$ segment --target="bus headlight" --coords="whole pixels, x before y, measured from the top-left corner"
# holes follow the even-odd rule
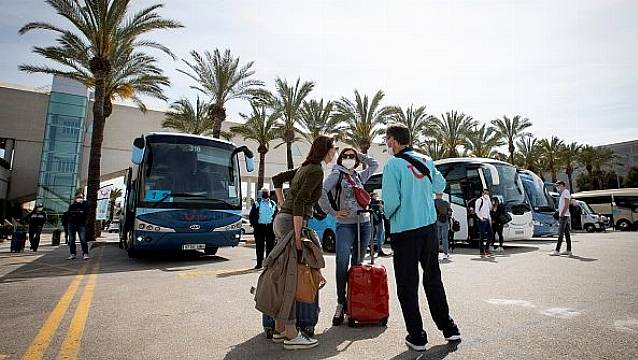
[[[533,226],[542,226],[542,224],[538,221],[534,220],[533,222]]]

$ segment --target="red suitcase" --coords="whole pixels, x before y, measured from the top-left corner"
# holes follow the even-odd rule
[[[363,264],[359,260],[359,264],[351,267],[348,274],[347,299],[348,326],[354,326],[358,323],[368,324],[373,323],[378,323],[386,327],[389,316],[389,296],[387,272],[384,266],[380,265],[374,265],[374,250],[371,250],[371,264]],[[360,240],[360,223],[358,223],[358,237]],[[367,210],[358,212],[361,213],[367,212],[372,214],[372,211]],[[360,252],[358,249],[361,245],[357,246],[357,257]]]

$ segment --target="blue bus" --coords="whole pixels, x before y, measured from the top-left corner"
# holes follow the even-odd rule
[[[221,246],[236,246],[240,241],[242,224],[241,211],[242,207],[241,178],[238,153],[243,153],[248,173],[254,170],[254,155],[246,146],[238,147],[227,141],[194,135],[173,133],[149,133],[133,140],[132,165],[128,170],[126,182],[125,207],[120,224],[120,246],[128,251],[129,256],[134,257],[142,253],[159,250],[176,252],[185,251],[197,251],[213,256]]]
[[[530,170],[520,170],[519,168],[518,172],[523,184],[527,198],[532,208],[532,213],[534,229],[533,234],[534,237],[550,237],[557,236],[558,232],[558,221],[552,217],[556,209],[554,201],[547,189],[545,184],[542,179]]]

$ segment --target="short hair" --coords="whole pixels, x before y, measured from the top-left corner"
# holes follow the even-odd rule
[[[357,150],[355,148],[351,147],[346,147],[341,151],[337,160],[337,164],[341,166],[343,166],[342,163],[342,157],[346,151],[351,151],[355,153],[355,167],[353,168],[357,168],[360,164],[359,158],[359,154]]]
[[[395,139],[400,145],[409,145],[411,140],[410,131],[407,127],[401,124],[392,124],[387,127],[386,132],[386,138],[391,137]]]
[[[566,186],[565,182],[561,180],[559,181],[557,181],[555,185],[558,186]]]

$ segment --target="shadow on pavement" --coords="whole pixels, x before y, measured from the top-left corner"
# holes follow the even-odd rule
[[[305,350],[289,351],[285,350],[282,344],[274,344],[271,340],[267,340],[263,334],[254,337],[241,344],[235,346],[225,355],[224,360],[232,360],[260,358],[298,359],[302,358],[321,359],[338,357],[341,353],[345,351],[354,343],[358,341],[372,339],[381,335],[387,328],[373,325],[351,328],[346,326],[330,327],[322,333],[317,333],[316,338],[319,342],[318,346],[312,349]]]
[[[144,257],[135,259],[129,259],[125,251],[118,248],[117,243],[104,245],[90,249],[90,254],[95,254],[99,251],[103,252],[98,270],[100,274],[152,270],[159,270],[167,272],[178,272],[191,270],[195,267],[204,264],[214,264],[228,261],[228,259],[220,256],[205,256],[197,254],[150,254]],[[7,283],[23,281],[28,279],[67,276],[75,275],[85,262],[79,258],[73,261],[65,260],[69,253],[67,245],[44,254],[36,253],[42,256],[34,261],[28,263],[0,278],[0,283]],[[89,267],[86,273],[91,273],[93,268]],[[30,256],[25,253],[24,255],[14,255],[24,257]],[[78,252],[82,252],[78,247]]]
[[[456,352],[461,341],[457,341],[453,342],[449,342],[446,344],[437,345],[430,348],[424,352],[418,352],[409,350],[390,359],[392,360],[405,360],[409,359],[420,360],[438,360],[446,358],[450,353]]]
[[[567,258],[578,260],[585,262],[591,262],[598,261],[598,259],[596,258],[591,258],[583,257],[575,255],[570,255],[572,256],[567,256]]]
[[[526,253],[536,251],[540,248],[538,246],[504,245],[504,253],[498,253],[494,252],[495,257],[508,257],[508,256]],[[457,244],[456,248],[451,253],[453,258],[454,255],[469,255],[479,257],[479,249],[470,245],[466,245],[464,244],[460,246]]]

